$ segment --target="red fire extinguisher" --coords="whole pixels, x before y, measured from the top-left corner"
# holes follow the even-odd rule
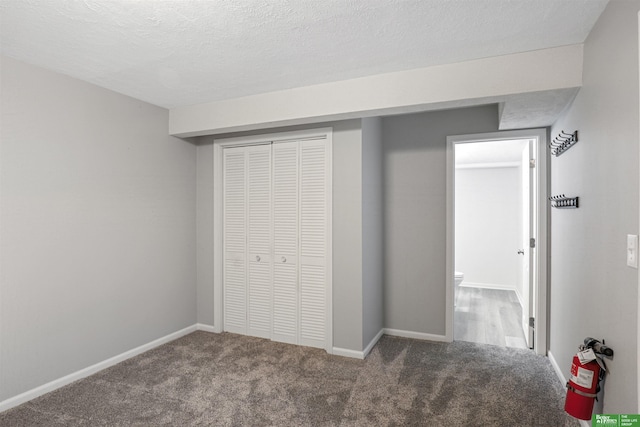
[[[583,363],[579,359],[578,355],[574,355],[571,368],[571,374],[570,379],[567,384],[567,393],[565,403],[565,411],[570,415],[576,418],[584,420],[591,420],[593,409],[597,394],[600,390],[599,383],[604,377],[605,372],[603,361],[593,360]],[[605,346],[598,341],[591,338],[585,338],[585,345],[580,346],[580,350],[592,349],[596,356],[603,355],[613,357],[613,350]]]

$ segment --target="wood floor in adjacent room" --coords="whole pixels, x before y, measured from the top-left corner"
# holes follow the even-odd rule
[[[457,302],[454,317],[454,339],[463,341],[526,349],[527,347],[523,330],[521,325],[522,309],[515,292],[510,290],[485,289],[461,286],[458,291]]]

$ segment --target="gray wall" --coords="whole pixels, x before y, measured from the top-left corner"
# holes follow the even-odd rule
[[[637,383],[638,367],[637,338],[638,270],[626,266],[626,234],[638,234],[638,154],[639,129],[638,70],[638,13],[640,3],[636,1],[611,1],[584,43],[584,85],[570,108],[551,130],[552,137],[562,130],[579,130],[579,142],[562,156],[551,160],[552,194],[563,193],[569,196],[580,196],[580,208],[575,210],[552,209],[551,252],[550,350],[567,378],[572,357],[585,335],[603,339],[615,350],[615,359],[607,363],[611,371],[605,386],[604,413],[637,413]]]
[[[385,328],[441,335],[445,335],[446,249],[446,136],[497,131],[498,122],[497,106],[483,106],[472,108],[387,117],[382,120],[383,141],[385,209],[384,213],[385,271]]]
[[[455,173],[455,270],[464,273],[465,284],[496,285],[500,287],[515,289],[521,275],[520,265],[523,257],[517,254],[518,249],[522,249],[522,224],[520,208],[522,194],[520,171],[519,167],[501,167],[497,168],[471,168],[457,169]]]
[[[333,127],[333,330],[333,343],[334,347],[360,351],[363,347],[362,280],[362,138],[361,119],[336,122],[211,136],[200,138],[198,142],[197,156],[198,172],[197,176],[198,214],[197,218],[198,238],[198,322],[213,325],[213,192],[212,188],[213,174],[213,163],[212,144],[214,139],[325,127]]]
[[[195,146],[167,135],[168,111],[53,72],[1,57],[2,116],[0,174],[1,233],[0,298],[0,397],[1,401],[147,343],[195,323]]]
[[[363,274],[362,282],[363,326],[363,346],[367,346],[384,326],[384,292],[383,281],[384,277],[383,214],[384,205],[383,198],[382,147],[381,119],[377,118],[362,119],[362,254],[363,262],[362,266]]]
[[[333,137],[333,335],[334,347],[361,351],[363,347],[363,293],[362,289],[363,275],[362,263],[363,259],[362,238],[363,234],[362,219],[362,138],[361,119],[333,123],[334,132]]]
[[[213,228],[214,196],[213,145],[213,138],[202,138],[197,148],[197,209],[196,213],[197,221],[197,319],[198,323],[209,326],[214,326],[214,314],[213,305],[214,297],[213,286],[214,274],[213,267],[214,251]]]

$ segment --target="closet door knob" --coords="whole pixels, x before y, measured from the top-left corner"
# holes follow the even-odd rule
[[[282,256],[281,261],[284,263],[286,263],[286,257]]]
[[[259,255],[256,255],[256,261],[259,262],[261,258],[260,257]]]

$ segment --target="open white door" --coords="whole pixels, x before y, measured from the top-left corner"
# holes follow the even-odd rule
[[[531,251],[530,247],[531,225],[531,167],[530,142],[528,142],[523,149],[520,162],[520,216],[520,239],[518,251],[518,266],[520,274],[517,289],[522,308],[522,312],[521,325],[527,346],[532,349],[533,343],[532,336],[529,329],[530,307],[529,305],[531,297],[530,290],[531,286],[530,273],[531,269],[530,257]]]
[[[536,157],[537,149],[535,140],[530,140],[523,154],[528,158],[527,179],[526,191],[523,196],[528,199],[526,205],[528,209],[528,223],[526,223],[524,240],[523,244],[525,255],[525,267],[523,271],[526,292],[525,301],[523,305],[523,328],[528,347],[533,349],[535,340],[535,329],[536,297],[538,294],[537,286],[538,282],[536,275],[537,269],[537,246],[536,241],[538,220],[537,215],[538,210],[536,193],[538,193],[536,175],[536,165],[537,161]]]

